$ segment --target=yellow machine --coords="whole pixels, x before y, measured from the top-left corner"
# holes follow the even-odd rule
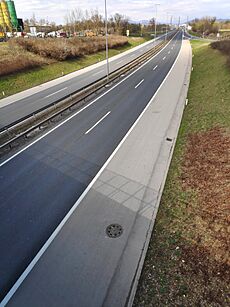
[[[0,28],[1,30],[5,30],[6,28],[6,24],[4,20],[3,14],[1,6],[1,3],[0,5]]]
[[[10,16],[8,8],[6,1],[4,1],[4,0],[0,2],[1,9],[3,18],[6,26],[7,26],[8,30],[11,30],[11,23]]]

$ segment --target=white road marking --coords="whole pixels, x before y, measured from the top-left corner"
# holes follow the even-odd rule
[[[105,71],[103,70],[101,70],[97,72],[92,75],[93,76],[100,74],[101,73]]]
[[[163,59],[164,61],[166,59],[166,55]]]
[[[173,50],[174,47],[170,48]]]
[[[6,306],[6,305],[12,297],[39,260],[45,252],[56,237],[63,227],[88,193],[96,181],[100,176],[125,141],[144,114],[162,87],[176,64],[181,53],[182,48],[181,47],[177,57],[168,73],[149,102],[124,137],[107,160],[99,171],[92,180],[78,199],[51,235],[27,267],[14,284],[10,290],[4,298],[0,304],[0,306]],[[46,135],[44,135],[26,147],[16,154],[9,158],[0,165],[0,167],[28,148],[41,139]],[[136,70],[132,74],[136,72],[148,62],[150,62],[151,59],[145,63]],[[56,126],[55,128],[45,134],[47,135],[57,128]],[[123,82],[126,79],[123,79],[119,84]],[[60,124],[59,123],[58,127],[62,125],[64,122]],[[109,92],[112,88],[105,93],[105,94]],[[129,75],[125,78],[128,79]],[[75,114],[71,118],[77,115]],[[168,43],[163,49],[169,44]],[[118,84],[114,86],[115,88]],[[69,120],[68,118],[65,122]]]
[[[88,130],[84,133],[87,134],[91,131],[105,118],[112,112],[110,111],[108,112],[95,124]]]
[[[33,145],[38,142],[45,137],[50,134],[64,124],[69,121],[87,108],[94,103],[107,94],[122,83],[129,78],[138,71],[145,66],[150,62],[160,53],[169,45],[172,40],[176,35],[176,33],[173,38],[167,44],[163,49],[156,54],[146,62],[144,63],[134,71],[131,73],[126,77],[112,87],[107,91],[95,99],[78,111],[53,128],[48,131],[40,137],[23,148],[1,163],[0,162],[0,167],[1,167],[10,161],[29,148]]]
[[[168,51],[168,54],[170,54],[170,51]]]
[[[144,79],[142,79],[135,87],[135,89],[139,87],[144,81]]]
[[[153,70],[157,70],[155,69],[159,66],[157,65],[153,68]]]
[[[55,92],[44,97],[45,98],[51,97],[52,96],[68,88],[66,87],[64,88],[59,90]]]

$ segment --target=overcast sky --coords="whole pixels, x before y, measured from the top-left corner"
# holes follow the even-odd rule
[[[206,16],[215,16],[218,18],[230,18],[230,0],[191,0],[193,1],[185,0],[162,1],[160,0],[155,1],[151,0],[107,0],[108,12],[109,16],[117,12],[127,16],[132,20],[147,20],[154,17],[155,11],[154,3],[160,3],[159,9],[159,21],[166,21],[167,12],[174,16],[174,20],[178,20],[179,15],[182,21],[186,20],[188,15],[190,20],[192,18]],[[67,0],[63,1],[57,0],[14,0],[15,2],[17,13],[19,18],[30,18],[34,12],[36,19],[44,18],[59,23],[63,23],[64,17],[71,9],[78,8],[87,9],[89,10],[97,8],[102,15],[104,15],[104,0]]]

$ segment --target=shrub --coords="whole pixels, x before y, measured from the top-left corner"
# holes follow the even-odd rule
[[[61,61],[68,59],[80,57],[89,54],[95,53],[105,49],[105,37],[98,37],[84,38],[76,37],[74,38],[65,39],[61,38],[43,38],[45,39],[37,38],[32,38],[26,39],[22,38],[18,38],[11,40],[11,45],[16,45],[21,47],[25,50],[39,55],[44,57],[51,58],[56,60]],[[109,48],[115,48],[120,47],[128,43],[128,39],[126,37],[118,36],[109,36],[108,42]]]
[[[211,43],[211,47],[214,49],[216,49],[220,51],[228,56],[227,59],[227,65],[230,69],[230,40],[224,40],[220,41],[216,41]]]
[[[226,54],[230,56],[230,40],[223,40],[221,41],[216,41],[211,43],[211,46],[213,49],[217,49]]]
[[[1,46],[0,53],[0,77],[1,77],[17,72],[26,70],[32,68],[38,67],[45,63],[42,59],[38,58],[38,56],[27,54],[23,49],[19,48],[20,47],[15,48],[8,44],[5,48]]]

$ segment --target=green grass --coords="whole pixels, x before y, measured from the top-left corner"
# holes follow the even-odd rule
[[[170,167],[160,206],[141,277],[133,306],[227,306],[230,302],[228,295],[229,291],[229,265],[219,256],[227,253],[225,244],[216,247],[216,243],[222,243],[221,239],[217,238],[220,234],[214,227],[224,230],[222,237],[226,239],[227,234],[225,221],[226,211],[221,212],[220,217],[215,217],[215,206],[224,206],[224,203],[215,203],[213,213],[214,219],[210,221],[205,215],[209,216],[209,211],[202,216],[204,205],[202,199],[210,192],[204,186],[202,191],[184,185],[183,181],[191,178],[191,174],[184,171],[185,158],[191,138],[196,141],[196,137],[206,135],[206,145],[199,149],[202,151],[209,147],[209,143],[214,144],[210,130],[220,127],[229,138],[230,116],[230,71],[226,65],[226,59],[220,52],[211,49],[207,42],[201,41],[191,41],[194,55],[193,62],[194,71],[192,73],[188,97],[189,103],[185,110],[182,121],[172,161]],[[212,145],[203,156],[212,159]],[[196,163],[199,158],[191,154],[191,148],[189,153]],[[211,183],[215,188],[216,179],[211,177]],[[220,189],[227,189],[225,180]],[[223,159],[217,153],[214,160]],[[222,192],[216,190],[212,197],[217,195]],[[202,176],[206,175],[205,171],[198,175]],[[208,167],[213,168],[212,160]],[[220,226],[216,223],[216,219],[220,222]],[[217,173],[216,176],[223,175]],[[211,201],[210,197],[207,201]]]
[[[188,30],[188,33],[193,36],[200,38],[203,36],[199,33],[191,31],[193,30]]]
[[[96,63],[105,59],[105,52],[98,52],[98,53],[90,55],[77,59],[73,60],[69,60],[61,62],[57,62],[24,72],[0,78],[0,99],[5,97],[19,92],[28,89],[32,87],[54,79]],[[114,49],[109,49],[109,58],[143,43],[149,39],[145,38],[134,38],[130,37],[128,44],[122,47]],[[0,44],[0,48],[5,48],[6,44],[2,43],[4,45]],[[5,96],[1,93],[4,92]]]

